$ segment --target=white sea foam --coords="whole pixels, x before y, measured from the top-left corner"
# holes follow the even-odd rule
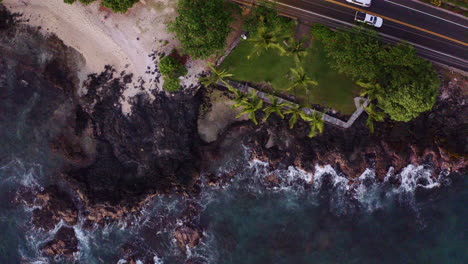
[[[425,167],[421,165],[417,166],[410,164],[402,170],[400,174],[399,173],[401,184],[397,190],[400,192],[413,193],[418,187],[422,188],[429,189],[440,186],[440,184],[437,180],[432,177],[433,171],[432,169]]]
[[[342,175],[338,174],[330,165],[321,166],[317,165],[315,165],[315,173],[313,177],[313,187],[317,190],[321,188],[323,183],[324,177],[327,176],[331,177],[333,187],[343,188],[347,191],[349,189],[348,185],[349,181],[347,178]]]
[[[154,264],[164,264],[163,259],[158,257],[156,254],[153,258],[153,260]]]
[[[5,183],[16,184],[20,184],[21,186],[33,188],[39,188],[41,187],[37,179],[43,176],[42,167],[38,164],[32,163],[28,164],[17,158],[14,158],[8,163],[0,167],[0,181]]]

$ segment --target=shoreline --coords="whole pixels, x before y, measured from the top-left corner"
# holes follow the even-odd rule
[[[39,28],[45,36],[54,34],[67,45],[77,50],[83,57],[85,61],[79,68],[78,76],[80,81],[79,96],[88,92],[83,89],[83,83],[89,74],[98,74],[103,71],[106,65],[111,65],[119,75],[122,71],[133,74],[132,84],[128,84],[121,101],[122,110],[126,115],[131,113],[131,98],[140,93],[146,92],[153,101],[154,97],[152,93],[153,90],[161,90],[162,80],[158,77],[157,62],[158,58],[154,59],[151,54],[168,54],[174,48],[180,47],[180,43],[167,30],[166,25],[175,15],[175,2],[170,0],[150,0],[138,3],[125,14],[113,13],[106,8],[101,7],[99,1],[90,4],[84,5],[78,1],[71,5],[65,3],[61,0],[44,0],[28,3],[15,0],[4,0],[3,5],[12,12],[22,13],[27,25]],[[189,60],[187,64],[188,74],[181,82],[184,87],[195,86],[198,82],[198,75],[206,69],[205,62],[198,60]]]

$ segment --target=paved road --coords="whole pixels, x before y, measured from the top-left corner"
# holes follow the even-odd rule
[[[395,43],[401,40],[405,40],[416,46],[420,55],[435,62],[442,63],[464,71],[468,73],[468,22],[466,18],[454,15],[441,10],[408,0],[373,0],[371,8],[365,8],[347,3],[345,0],[279,0],[278,8],[280,12],[290,16],[296,17],[305,23],[319,22],[334,27],[349,27],[354,25],[354,15],[357,10],[361,10],[381,16],[384,20],[383,26],[378,31],[386,42]],[[244,2],[253,2],[250,0],[234,0]]]

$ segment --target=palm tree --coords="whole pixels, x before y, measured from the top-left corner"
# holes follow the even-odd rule
[[[374,131],[374,121],[378,121],[379,122],[384,121],[386,115],[384,112],[378,111],[375,110],[373,105],[372,104],[370,105],[364,108],[364,109],[368,115],[368,117],[366,121],[366,125],[368,126],[371,133],[375,132]]]
[[[308,135],[309,138],[312,138],[319,134],[323,133],[324,128],[324,124],[323,115],[316,111],[314,111],[313,114],[309,115],[304,114],[300,116],[304,119],[304,121],[310,122],[309,123],[311,129]]]
[[[239,107],[243,108],[242,112],[237,115],[236,118],[238,118],[245,114],[248,114],[250,119],[251,119],[257,126],[258,122],[256,118],[256,111],[260,110],[263,106],[263,100],[260,99],[256,94],[257,93],[252,92],[250,97],[248,99],[247,97],[234,104],[234,107]]]
[[[282,110],[287,104],[285,103],[278,103],[278,98],[273,96],[270,96],[271,101],[269,105],[264,108],[263,111],[265,112],[265,116],[263,120],[264,122],[269,118],[272,113],[275,113],[283,119],[284,119],[284,113],[283,115]]]
[[[205,86],[207,87],[211,85],[217,84],[220,81],[226,85],[227,87],[228,85],[225,79],[234,76],[225,70],[217,70],[210,62],[208,65],[212,73],[208,76],[201,79],[201,83]]]
[[[230,84],[226,83],[228,90],[234,94],[235,98],[234,97],[234,102],[237,104],[247,99],[247,95],[239,90],[232,87]],[[233,108],[235,108],[235,105],[233,105]]]
[[[253,49],[250,55],[246,56],[249,60],[252,56],[258,56],[264,51],[271,49],[276,49],[282,52],[286,51],[283,48],[280,43],[287,38],[287,35],[281,33],[277,31],[268,31],[266,27],[262,26],[258,28],[258,29],[256,34],[248,40],[253,43]]]
[[[306,56],[307,56],[307,52],[308,53],[304,46],[304,43],[300,41],[294,41],[294,40],[286,47],[285,52],[282,53],[292,57],[293,57],[295,62],[298,63]]]
[[[290,78],[292,82],[292,84],[287,90],[295,89],[294,90],[295,92],[297,88],[302,88],[306,90],[308,101],[308,105],[309,103],[309,93],[310,85],[318,85],[318,82],[314,80],[307,76],[303,68],[304,67],[299,66],[296,68],[291,68],[290,71]]]
[[[284,111],[284,114],[289,114],[290,116],[289,121],[289,125],[290,129],[293,129],[299,118],[300,116],[304,114],[301,107],[298,105],[290,105],[290,107]]]
[[[371,101],[375,100],[379,100],[382,98],[383,90],[381,86],[377,83],[358,81],[355,83],[365,89],[360,93],[360,96],[365,97],[366,97]]]

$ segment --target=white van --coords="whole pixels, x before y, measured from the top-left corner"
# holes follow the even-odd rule
[[[371,1],[373,0],[346,0],[346,2],[358,5],[365,7],[370,7],[371,5]]]

